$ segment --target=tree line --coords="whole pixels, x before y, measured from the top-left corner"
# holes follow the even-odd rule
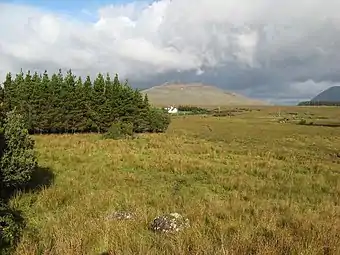
[[[304,102],[300,102],[299,101],[298,106],[340,106],[340,102],[338,101],[333,101],[335,102],[329,101],[302,101]]]
[[[84,80],[80,77],[76,77],[70,69],[64,76],[60,69],[59,72],[55,73],[50,76],[46,70],[42,75],[36,72],[27,71],[25,74],[21,71],[15,75],[8,73],[0,91],[0,99],[3,103],[4,110],[7,112],[15,109],[17,113],[23,115],[26,125],[30,133],[48,133],[107,132],[114,123],[121,122],[131,124],[134,133],[151,132],[164,132],[167,128],[170,122],[169,115],[160,110],[151,107],[147,95],[144,96],[140,91],[131,87],[127,81],[121,82],[116,74],[112,80],[109,74],[104,75],[99,73],[93,81],[88,75]]]

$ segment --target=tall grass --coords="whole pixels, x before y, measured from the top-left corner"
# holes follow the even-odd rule
[[[138,139],[122,140],[102,140],[98,135],[56,135],[34,136],[40,165],[52,170],[55,175],[54,185],[37,193],[19,194],[11,201],[13,207],[22,211],[27,221],[27,226],[15,254],[124,254],[321,254],[340,254],[340,138],[340,128],[302,126],[289,123],[279,124],[271,118],[276,108],[265,108],[258,111],[253,111],[233,117],[205,117],[195,116],[175,117],[166,134],[141,135]],[[155,234],[147,228],[155,216],[169,212],[178,212],[189,218],[192,227],[177,234]],[[138,217],[133,221],[107,221],[106,216],[117,209],[135,212]],[[314,112],[318,115],[336,115],[335,109],[299,108],[288,111]]]

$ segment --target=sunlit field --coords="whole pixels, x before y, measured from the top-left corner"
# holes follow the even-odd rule
[[[262,107],[238,110],[231,116],[214,117],[210,116],[175,116],[167,132],[163,134],[143,134],[133,139],[121,140],[104,140],[97,134],[53,135],[34,136],[38,160],[47,178],[53,178],[52,183],[39,191],[16,195],[10,204],[22,213],[27,222],[25,230],[16,250],[17,255],[34,254],[64,255],[87,254],[252,254],[340,254],[340,127],[321,125],[327,122],[340,123],[340,109],[333,107]],[[149,225],[156,216],[177,211],[190,220],[190,227],[176,234],[162,234],[149,231]],[[120,210],[135,212],[136,219],[121,221],[107,219],[107,215]],[[300,117],[319,125],[298,125]],[[281,118],[289,118],[285,123],[279,123]]]

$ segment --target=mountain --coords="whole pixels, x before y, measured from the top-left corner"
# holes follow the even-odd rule
[[[331,87],[322,92],[312,99],[311,102],[317,102],[315,101],[324,102],[340,102],[340,86],[335,86]]]
[[[159,106],[167,106],[172,105],[176,106],[181,105],[206,106],[225,106],[232,105],[247,106],[268,105],[268,103],[263,101],[252,99],[235,93],[229,92],[213,86],[197,83],[182,84],[178,83],[165,83],[165,84],[153,87],[142,91],[143,94],[147,94],[149,99],[152,104]]]

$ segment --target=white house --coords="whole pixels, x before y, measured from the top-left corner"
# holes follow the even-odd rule
[[[164,108],[164,109],[168,111],[168,113],[173,114],[178,113],[178,109],[172,106]]]

